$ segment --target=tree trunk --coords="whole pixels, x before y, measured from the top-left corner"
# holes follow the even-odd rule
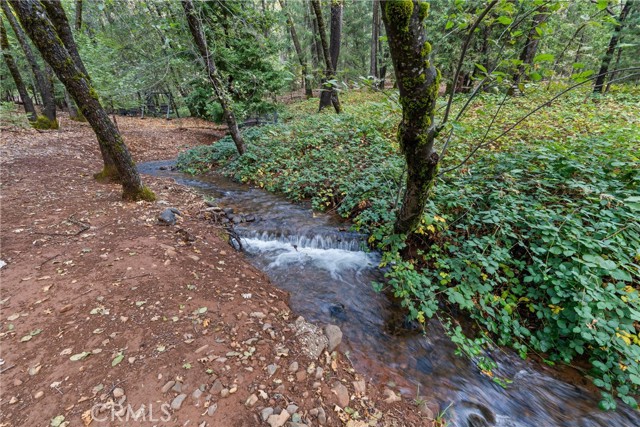
[[[18,68],[11,53],[6,31],[4,24],[4,20],[0,19],[0,46],[6,64],[13,79],[22,100],[25,111],[27,114],[30,121],[35,121],[37,117],[36,111],[20,73]]]
[[[313,30],[312,31],[312,41],[311,46],[313,57],[314,65],[314,69],[317,70],[321,67],[321,65],[324,61],[323,51],[320,39],[320,35],[318,25],[313,6],[310,2],[309,4],[311,11],[311,18]],[[316,71],[316,77],[318,77],[317,73]]]
[[[143,185],[125,142],[101,105],[96,92],[87,76],[76,64],[62,42],[59,34],[45,12],[43,4],[36,0],[10,0],[13,7],[22,25],[37,48],[69,92],[94,130],[103,155],[112,160],[115,171],[107,169],[111,166],[105,163],[104,174],[116,172],[123,188],[123,199],[128,200],[155,200],[155,195]]]
[[[634,0],[627,0],[619,16],[617,24],[613,32],[607,49],[602,61],[594,86],[593,93],[602,93],[604,85],[610,64],[619,41],[621,31],[625,25],[625,21],[633,5]]]
[[[325,63],[325,77],[323,80],[323,89],[321,94],[319,110],[321,110],[328,105],[333,104],[336,113],[340,113],[341,109],[336,89],[330,82],[336,78],[335,73],[335,68],[332,62],[331,53],[327,40],[324,21],[319,0],[310,0],[315,13],[318,26],[318,32],[322,48],[322,51]],[[334,18],[333,10],[334,6],[332,4],[332,22]],[[342,7],[340,7],[340,22],[341,18]],[[338,49],[337,53],[339,54],[339,37],[338,40]]]
[[[201,25],[191,0],[182,0],[182,4],[184,9],[190,31],[194,39],[196,45],[205,63],[209,79],[213,87],[214,91],[223,110],[224,116],[232,138],[240,155],[244,154],[246,150],[243,140],[238,128],[235,116],[232,109],[231,100],[224,87],[223,82],[217,70],[214,60],[208,50],[205,36],[202,30]]]
[[[308,75],[308,71],[307,60],[302,49],[295,27],[293,20],[289,12],[286,10],[285,5],[283,0],[279,0],[280,5],[282,9],[285,13],[287,18],[287,23],[298,60],[301,66],[302,72],[302,79],[305,90],[305,94],[307,98],[311,98],[313,94],[312,93],[312,89]]]
[[[75,22],[74,26],[76,31],[78,32],[81,30],[82,26],[82,18],[83,0],[76,0],[75,18]]]
[[[428,10],[428,4],[417,0],[410,2],[405,1],[381,0],[382,17],[385,27],[399,91],[403,114],[398,133],[399,143],[407,164],[407,179],[402,205],[398,213],[394,228],[395,233],[408,235],[413,232],[420,223],[422,215],[437,173],[439,157],[434,148],[434,140],[437,134],[437,128],[433,122],[440,75],[431,63],[429,55],[432,46],[426,41],[424,23]]]
[[[369,75],[375,78],[379,78],[378,69],[378,46],[380,35],[380,25],[379,0],[374,0],[373,3],[372,33],[371,34],[370,57],[370,68]]]
[[[614,66],[614,70],[618,69],[619,63],[620,63],[621,55],[623,49],[619,47],[618,49],[617,47],[617,53],[616,60]],[[611,82],[610,81],[615,79],[617,72],[613,71],[610,76],[609,80],[604,91],[606,93],[610,92],[609,91],[611,86]]]
[[[69,23],[61,2],[57,1],[44,1],[42,3],[50,21],[53,25],[58,36],[78,68],[88,79],[89,75],[80,56],[70,28]],[[14,2],[10,0],[13,4]]]
[[[520,81],[525,74],[527,67],[533,65],[533,60],[536,54],[540,39],[536,29],[540,25],[545,22],[549,15],[545,7],[541,7],[540,11],[535,14],[532,20],[532,26],[529,32],[524,46],[519,58],[522,62],[514,74],[513,78],[514,84],[517,87]]]
[[[42,99],[43,109],[43,113],[51,125],[51,128],[57,128],[56,109],[53,86],[50,80],[45,76],[40,67],[23,31],[12,12],[10,7],[6,0],[0,0],[0,6],[8,20],[25,55],[25,57],[31,68],[36,81],[36,85]]]

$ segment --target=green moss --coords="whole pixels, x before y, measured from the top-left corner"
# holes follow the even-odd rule
[[[147,187],[143,185],[140,190],[133,190],[135,191],[125,189],[123,193],[123,199],[129,201],[147,201],[151,202],[156,200],[156,196],[154,192]]]
[[[36,129],[43,130],[55,130],[59,128],[59,124],[57,120],[50,120],[46,117],[41,115],[36,118],[36,120],[31,122],[32,127]]]
[[[90,86],[89,89],[89,94],[93,99],[98,100],[99,100],[99,96],[95,89],[94,90],[93,86]]]
[[[427,18],[430,8],[430,4],[426,1],[424,1],[420,3],[419,8],[419,19],[422,21]]]
[[[119,173],[114,165],[105,165],[103,169],[99,172],[94,175],[94,179],[99,182],[105,183],[114,182],[119,182],[120,180]]]
[[[425,42],[422,49],[421,53],[422,57],[428,57],[432,50],[432,47],[430,43],[429,42]]]
[[[387,20],[394,23],[396,27],[401,29],[404,31],[408,31],[412,15],[413,15],[414,5],[413,0],[392,0],[384,3],[384,12],[387,18]]]

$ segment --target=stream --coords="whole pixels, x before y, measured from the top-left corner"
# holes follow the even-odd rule
[[[455,347],[436,320],[429,321],[425,334],[402,330],[399,312],[385,296],[373,291],[371,281],[383,281],[383,274],[377,269],[379,254],[362,251],[364,237],[348,231],[350,225],[335,215],[314,213],[309,206],[293,203],[263,190],[234,182],[217,174],[195,177],[172,170],[173,161],[146,162],[137,166],[142,174],[172,178],[179,184],[189,186],[212,198],[222,207],[256,216],[256,221],[238,224],[235,228],[250,262],[267,273],[273,284],[290,293],[290,306],[295,313],[312,322],[337,324],[345,335],[341,347],[360,372],[381,382],[393,381],[401,387],[406,399],[419,394],[433,397],[446,412],[447,425],[459,427],[591,426],[640,427],[640,413],[620,403],[618,411],[605,413],[598,409],[599,393],[586,385],[589,381],[574,373],[569,373],[530,361],[524,361],[509,349],[496,350],[490,356],[499,364],[495,374],[514,381],[504,389],[482,373],[470,360],[454,355]]]

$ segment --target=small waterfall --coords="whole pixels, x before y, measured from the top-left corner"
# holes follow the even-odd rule
[[[366,247],[365,236],[356,233],[346,232],[323,234],[314,233],[312,234],[289,234],[279,231],[267,231],[245,230],[237,228],[237,230],[241,238],[252,241],[275,242],[281,243],[287,245],[294,249],[319,249],[324,250],[335,249],[343,251],[356,252],[362,252]]]

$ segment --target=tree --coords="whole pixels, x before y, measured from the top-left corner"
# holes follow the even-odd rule
[[[105,165],[104,174],[118,179],[123,188],[123,199],[128,200],[154,200],[156,195],[143,185],[125,142],[117,129],[100,103],[98,96],[87,75],[78,65],[64,45],[60,34],[56,29],[42,3],[36,0],[9,0],[23,27],[43,57],[49,64],[59,79],[67,89],[94,130],[103,154],[103,158],[107,157],[113,163]]]
[[[594,85],[593,93],[602,93],[604,85],[611,61],[619,41],[621,31],[626,23],[626,19],[634,4],[634,0],[627,0],[622,9],[618,18],[617,23],[611,36],[609,44],[601,63],[599,71],[596,79]]]
[[[439,157],[434,148],[434,141],[437,134],[437,128],[433,122],[440,75],[430,60],[431,45],[426,40],[424,21],[428,14],[429,4],[418,0],[381,0],[382,18],[386,31],[400,96],[400,103],[402,107],[402,120],[399,126],[398,135],[399,143],[407,165],[406,187],[401,207],[394,226],[395,234],[409,234],[418,226],[437,172]]]
[[[521,79],[526,72],[527,66],[530,67],[533,63],[537,50],[539,44],[541,31],[540,26],[545,22],[549,15],[549,13],[544,5],[542,6],[532,19],[532,23],[519,58],[521,62],[513,77],[514,86],[518,85]]]
[[[0,5],[23,51],[35,78],[37,89],[41,96],[43,105],[43,114],[48,121],[48,126],[41,120],[38,125],[44,128],[57,128],[56,109],[53,84],[45,75],[40,67],[23,31],[12,12],[10,7],[6,0],[0,0]]]
[[[380,12],[379,0],[374,0],[372,4],[372,29],[371,33],[370,54],[370,64],[369,75],[375,78],[379,78],[380,76],[378,72],[378,45],[380,37]]]
[[[81,0],[76,0],[75,19],[74,27],[76,31],[80,31],[82,27],[82,21],[83,1]]]
[[[333,57],[338,58],[340,35],[336,33],[336,37],[332,36],[333,50],[330,50],[329,44],[327,40],[324,20],[323,18],[319,0],[311,0],[311,4],[315,13],[321,47],[325,65],[325,76],[323,80],[323,91],[321,95],[319,111],[331,103],[334,107],[336,113],[340,113],[341,109],[335,84],[336,76],[336,70],[335,65],[332,61]],[[342,15],[342,1],[337,1],[332,4],[332,29],[335,27],[337,31],[341,27]],[[338,18],[340,22],[335,22]]]
[[[304,82],[305,94],[307,98],[311,98],[313,94],[310,80],[308,74],[308,69],[307,60],[299,40],[291,14],[287,11],[283,0],[280,0],[280,5],[285,14],[287,19],[287,23],[296,54],[301,67],[303,82]]]
[[[239,131],[236,119],[232,107],[230,98],[224,86],[224,84],[219,74],[214,60],[208,49],[205,35],[202,29],[202,26],[191,0],[182,0],[183,8],[186,16],[189,29],[198,50],[205,64],[208,77],[212,85],[217,98],[222,108],[229,132],[236,146],[237,150],[240,155],[244,154],[246,150],[242,137]]]
[[[6,64],[11,74],[24,106],[25,111],[27,114],[30,121],[36,121],[37,115],[35,108],[20,74],[19,70],[11,53],[6,30],[4,24],[4,20],[0,17],[0,46]]]

